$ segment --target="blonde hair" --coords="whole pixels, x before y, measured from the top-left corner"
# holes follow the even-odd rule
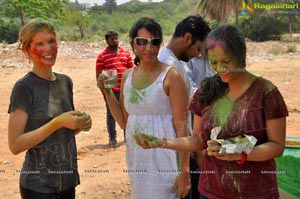
[[[32,39],[35,35],[35,34],[43,31],[46,30],[56,36],[55,29],[54,31],[54,26],[49,22],[43,19],[39,18],[36,18],[29,21],[29,22],[22,27],[19,33],[19,40],[18,49],[19,49],[24,53],[26,57],[30,60],[30,57],[28,51],[29,50]]]

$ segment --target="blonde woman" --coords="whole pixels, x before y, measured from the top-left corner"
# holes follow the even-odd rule
[[[77,167],[77,155],[75,135],[82,130],[90,130],[92,122],[89,115],[74,110],[73,97],[73,85],[71,79],[66,75],[53,72],[52,69],[56,61],[58,46],[56,36],[53,25],[48,22],[41,19],[32,19],[20,31],[19,36],[20,48],[33,65],[32,70],[26,74],[23,78],[16,82],[11,95],[9,109],[8,139],[11,152],[16,155],[22,152],[26,151],[25,161],[20,172],[20,194],[23,199],[48,199],[52,198],[69,199],[75,198],[75,186],[79,184],[79,177]]]

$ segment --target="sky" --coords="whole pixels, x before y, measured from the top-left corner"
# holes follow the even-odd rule
[[[104,0],[78,0],[79,3],[88,3],[92,5],[96,4],[101,5],[106,1]],[[118,5],[121,4],[131,1],[129,0],[116,0],[116,1]],[[161,0],[152,0],[152,2],[159,2],[163,0]],[[142,2],[146,2],[149,0],[138,0]],[[75,0],[71,0],[71,2],[75,2]]]

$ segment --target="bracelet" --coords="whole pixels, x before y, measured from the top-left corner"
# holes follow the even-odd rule
[[[242,156],[241,160],[237,161],[239,160],[235,161],[239,164],[245,164],[247,159],[247,154],[244,152],[242,152]]]

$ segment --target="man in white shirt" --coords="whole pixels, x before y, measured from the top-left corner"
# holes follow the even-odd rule
[[[190,15],[177,24],[171,40],[164,49],[163,48],[158,56],[159,60],[164,63],[176,67],[180,71],[186,83],[187,88],[190,94],[190,99],[193,95],[193,93],[192,89],[193,84],[185,71],[183,62],[187,62],[194,57],[198,57],[202,51],[202,46],[208,34],[211,30],[208,23],[199,15]]]
[[[215,75],[215,72],[211,69],[209,61],[205,56],[201,55],[196,57],[195,57],[188,61],[190,62],[184,62],[184,69],[186,74],[187,74],[191,81],[191,92],[194,94],[199,87],[200,87],[203,80],[207,77],[211,77]]]
[[[185,18],[177,24],[171,40],[166,47],[162,49],[158,56],[158,59],[165,64],[170,65],[178,69],[181,73],[183,77],[191,99],[195,91],[195,84],[192,79],[185,70],[186,64],[183,62],[187,62],[194,57],[198,57],[203,50],[202,49],[203,44],[208,34],[211,30],[208,23],[199,15],[190,15]],[[199,175],[195,176],[197,177],[191,175],[191,190],[189,195],[185,199],[199,198],[198,187],[198,181]],[[192,132],[191,127],[192,125],[191,114],[189,114],[188,123],[190,132]],[[191,156],[190,161],[190,169],[196,168],[193,166],[194,158],[195,157]],[[194,74],[192,75],[196,76],[199,74]]]

